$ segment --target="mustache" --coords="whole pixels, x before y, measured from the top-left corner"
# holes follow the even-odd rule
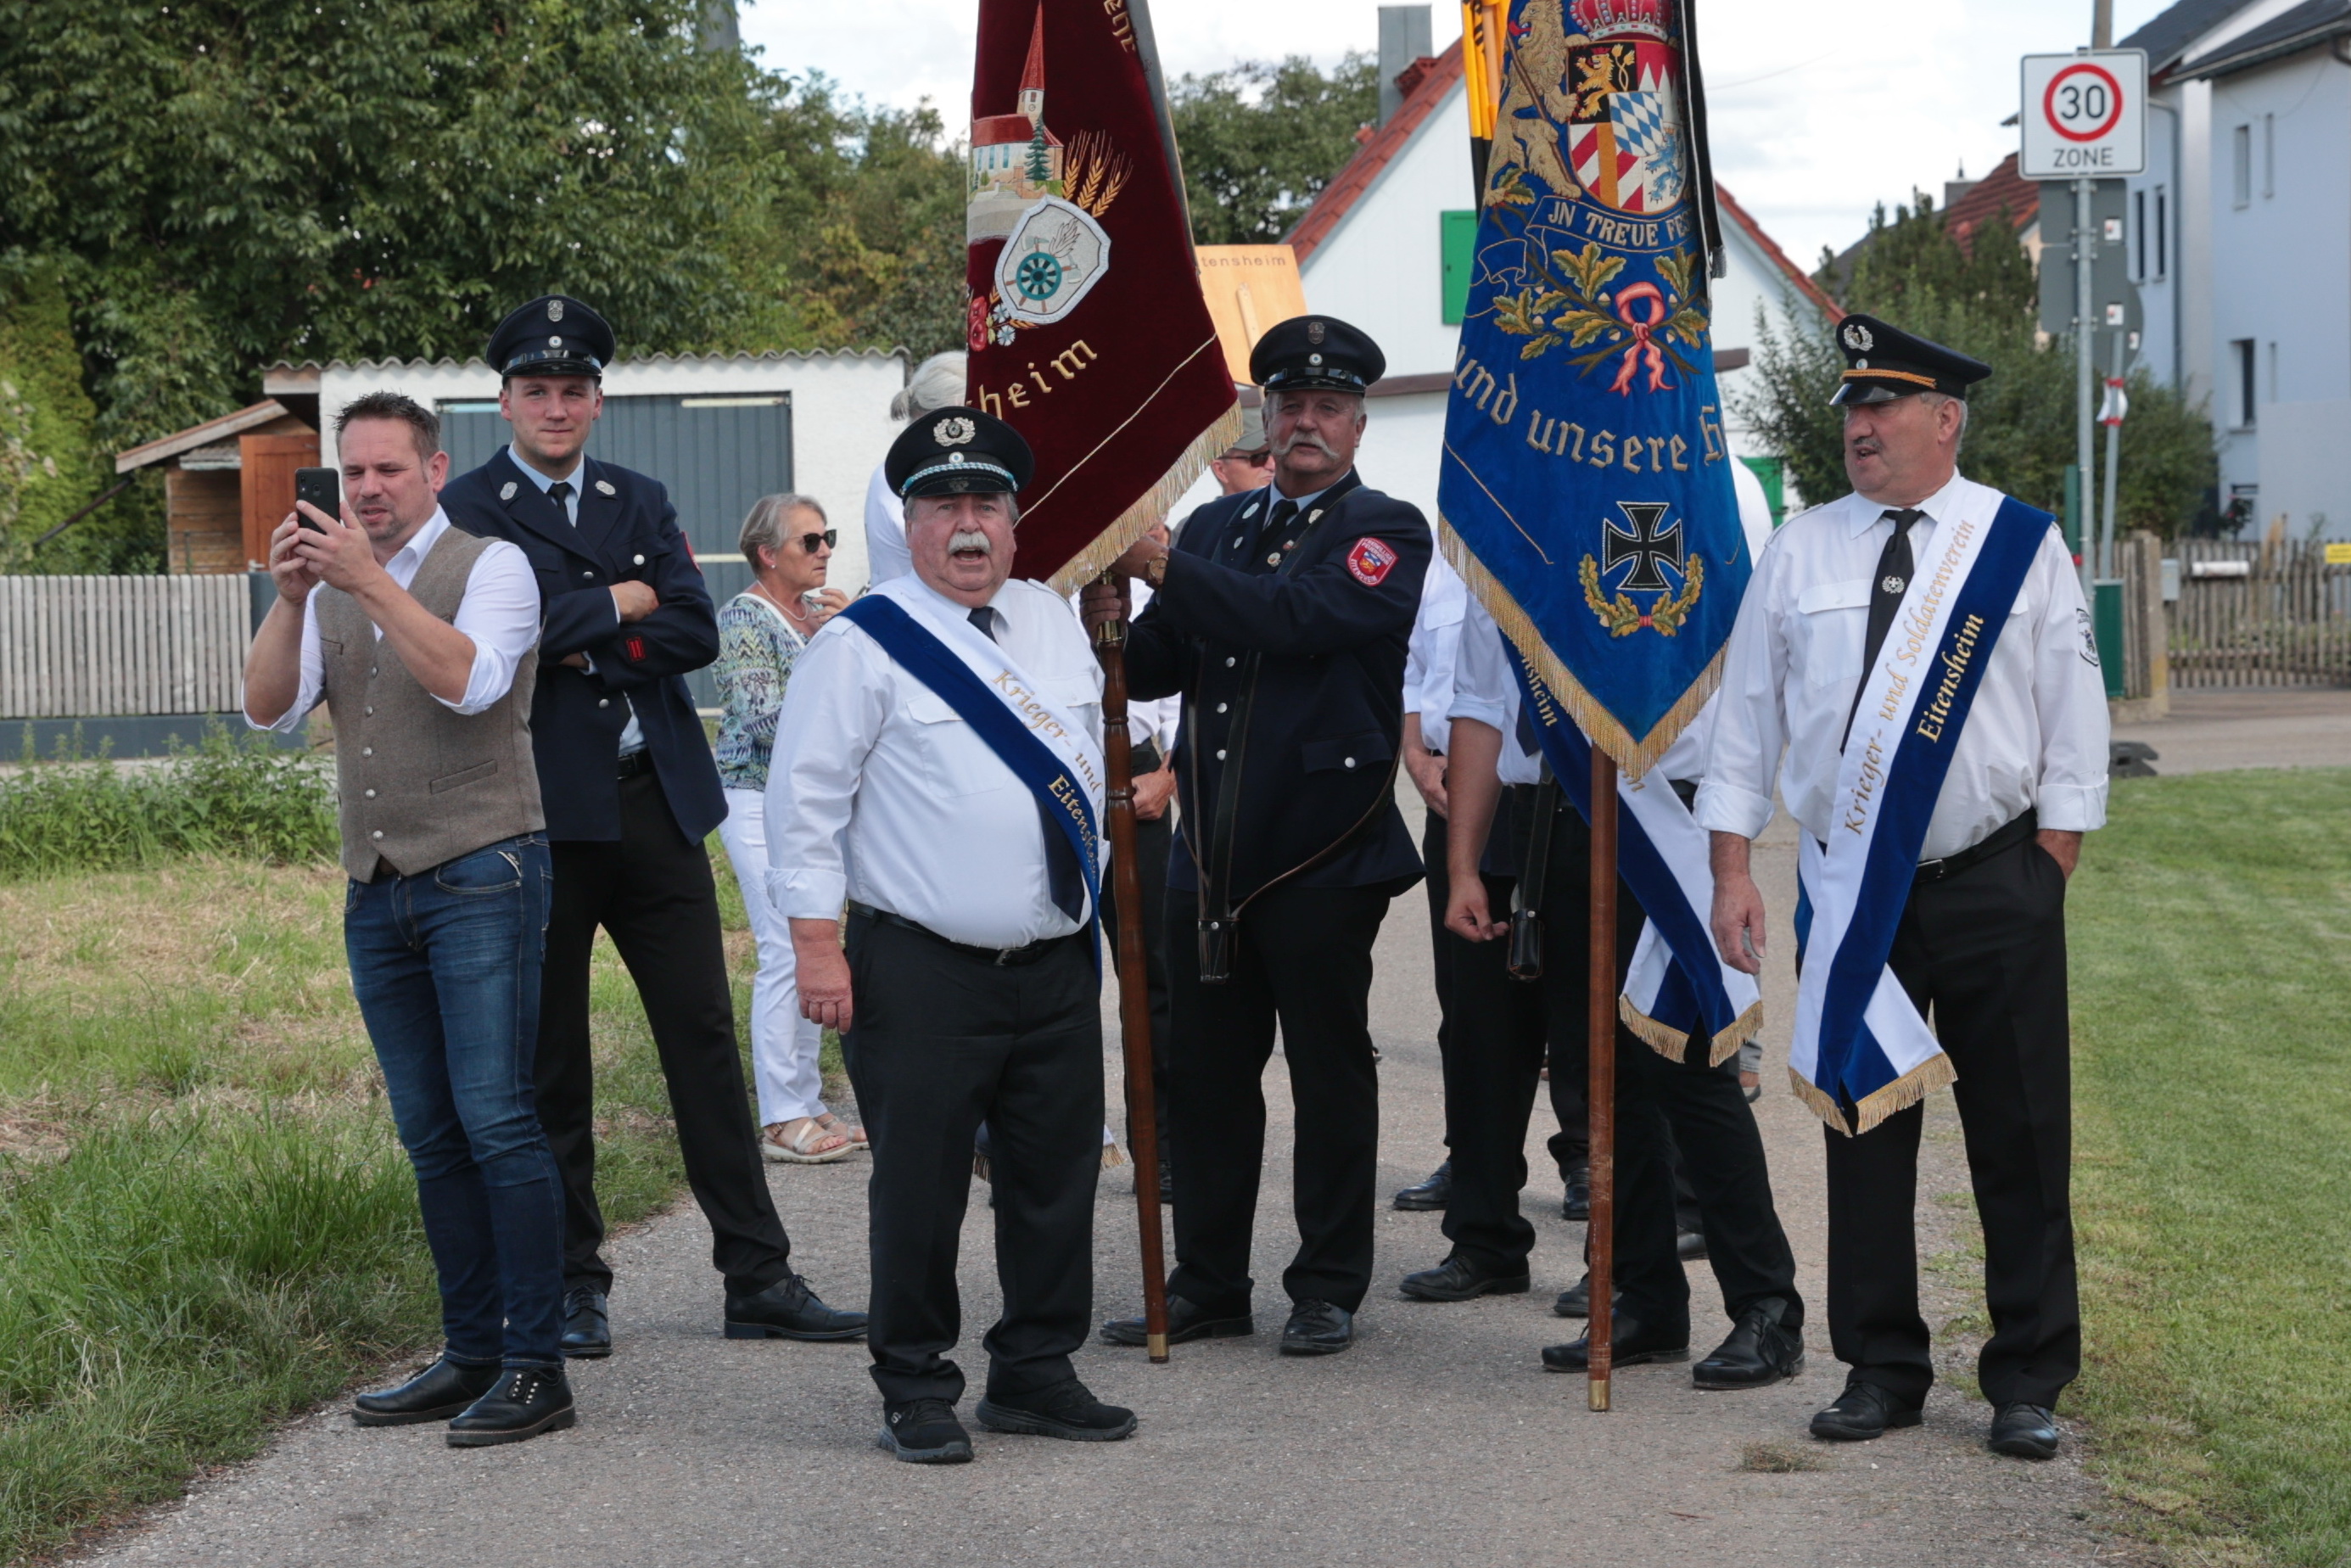
[[[987,535],[980,530],[959,528],[952,535],[948,543],[948,552],[952,554],[969,549],[992,557],[993,544]]]
[[[1309,431],[1299,431],[1274,448],[1276,455],[1286,456],[1300,446],[1310,446],[1336,461],[1339,455],[1328,442],[1316,434]]]

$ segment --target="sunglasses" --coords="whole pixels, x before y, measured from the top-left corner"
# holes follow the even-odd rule
[[[804,553],[814,554],[820,547],[831,548],[837,545],[839,529],[830,529],[820,533],[811,533],[797,536]]]

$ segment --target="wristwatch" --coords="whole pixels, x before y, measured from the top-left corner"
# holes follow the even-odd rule
[[[1169,559],[1168,554],[1163,553],[1160,557],[1155,558],[1145,564],[1144,575],[1147,582],[1155,590],[1162,586],[1165,576]]]

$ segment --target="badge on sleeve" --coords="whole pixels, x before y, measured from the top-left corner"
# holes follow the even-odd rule
[[[1398,553],[1377,538],[1364,537],[1357,540],[1345,558],[1346,568],[1357,580],[1367,586],[1376,587],[1382,582],[1399,559]]]
[[[2082,642],[2082,658],[2095,668],[2100,664],[2095,625],[2092,616],[2086,609],[2077,608],[2077,623]]]

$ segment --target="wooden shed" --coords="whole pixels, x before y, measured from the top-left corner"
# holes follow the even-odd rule
[[[176,574],[241,573],[266,564],[268,534],[293,507],[296,468],[319,464],[319,441],[317,430],[273,398],[118,455],[115,472],[125,475],[160,464],[166,465],[167,571]]]

